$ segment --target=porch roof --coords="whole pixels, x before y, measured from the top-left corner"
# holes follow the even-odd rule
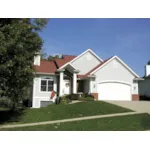
[[[60,69],[57,69],[58,72],[65,71],[66,68],[69,72],[74,73],[72,72],[76,73],[79,73],[80,71],[73,66],[74,65],[68,64],[67,65]]]
[[[55,62],[57,66],[57,68],[59,68],[69,62],[77,56],[67,55],[63,55],[63,58],[58,58],[54,59]]]

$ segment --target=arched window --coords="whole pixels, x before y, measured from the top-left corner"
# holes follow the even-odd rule
[[[54,79],[51,77],[42,77],[41,80],[41,91],[52,91],[54,86]]]

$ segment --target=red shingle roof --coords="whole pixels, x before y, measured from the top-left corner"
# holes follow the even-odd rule
[[[41,66],[35,66],[34,64],[33,68],[34,67],[36,72],[47,73],[55,73],[57,70],[59,68],[65,64],[69,62],[75,58],[76,56],[67,55],[63,55],[63,58],[57,58],[53,61],[45,60],[41,60],[40,65]],[[110,58],[106,60],[99,64],[87,73],[84,75],[77,75],[78,78],[83,78],[87,77],[91,73],[105,63],[113,57],[110,57]]]
[[[84,75],[79,75],[76,77],[80,78],[84,78],[88,76],[89,74],[90,76],[90,72],[91,73],[95,70],[101,66],[105,63],[113,57],[111,57],[107,59],[103,61],[103,62],[99,64],[87,73]]]
[[[59,68],[70,61],[74,59],[76,56],[68,55],[63,55],[63,58],[57,58],[53,61],[55,61],[57,65],[57,68]]]
[[[55,73],[57,69],[55,63],[52,61],[45,60],[41,60],[40,65],[41,66],[35,66],[34,64],[34,67],[36,71],[36,72],[49,73]]]
[[[61,58],[57,58],[53,61],[45,60],[41,60],[40,65],[41,66],[37,66],[35,65],[33,66],[36,72],[49,73],[55,73],[57,69],[61,67],[62,66],[76,57],[76,56],[67,55],[63,55],[63,58],[59,59]]]
[[[84,75],[77,75],[78,78],[84,78],[86,76]]]

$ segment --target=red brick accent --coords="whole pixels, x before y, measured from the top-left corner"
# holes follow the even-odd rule
[[[98,99],[98,93],[91,93],[91,96],[92,94],[97,101]]]
[[[140,99],[138,94],[132,94],[132,101],[139,101],[139,99]]]

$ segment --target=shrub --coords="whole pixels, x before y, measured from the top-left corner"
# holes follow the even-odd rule
[[[78,100],[80,96],[78,95],[80,94],[72,94],[71,96],[71,100]]]
[[[73,94],[69,94],[65,96],[67,97],[66,98],[70,99],[71,101],[71,95]]]
[[[94,96],[90,94],[86,94],[88,93],[81,95],[81,98],[79,94],[71,94],[67,95],[57,98],[56,99],[56,104],[60,104],[59,103],[63,104],[67,104],[73,100],[82,100],[87,101],[85,100],[90,101],[90,100],[93,101],[94,100]]]
[[[1,98],[0,99],[0,107],[9,108],[11,108],[13,105],[12,101],[8,98],[7,97],[3,97]]]
[[[70,94],[65,96],[67,97],[67,98],[71,100],[79,100],[79,94]]]
[[[80,97],[80,100],[85,101],[93,101],[95,100],[91,97]]]
[[[22,103],[23,107],[31,107],[31,100],[27,99],[24,99]]]
[[[94,96],[90,94],[86,93],[85,93],[81,95],[81,97],[86,98],[90,98],[94,100]]]
[[[59,97],[59,102],[62,104],[67,104],[71,102],[71,101],[67,96],[66,94],[65,96]]]

